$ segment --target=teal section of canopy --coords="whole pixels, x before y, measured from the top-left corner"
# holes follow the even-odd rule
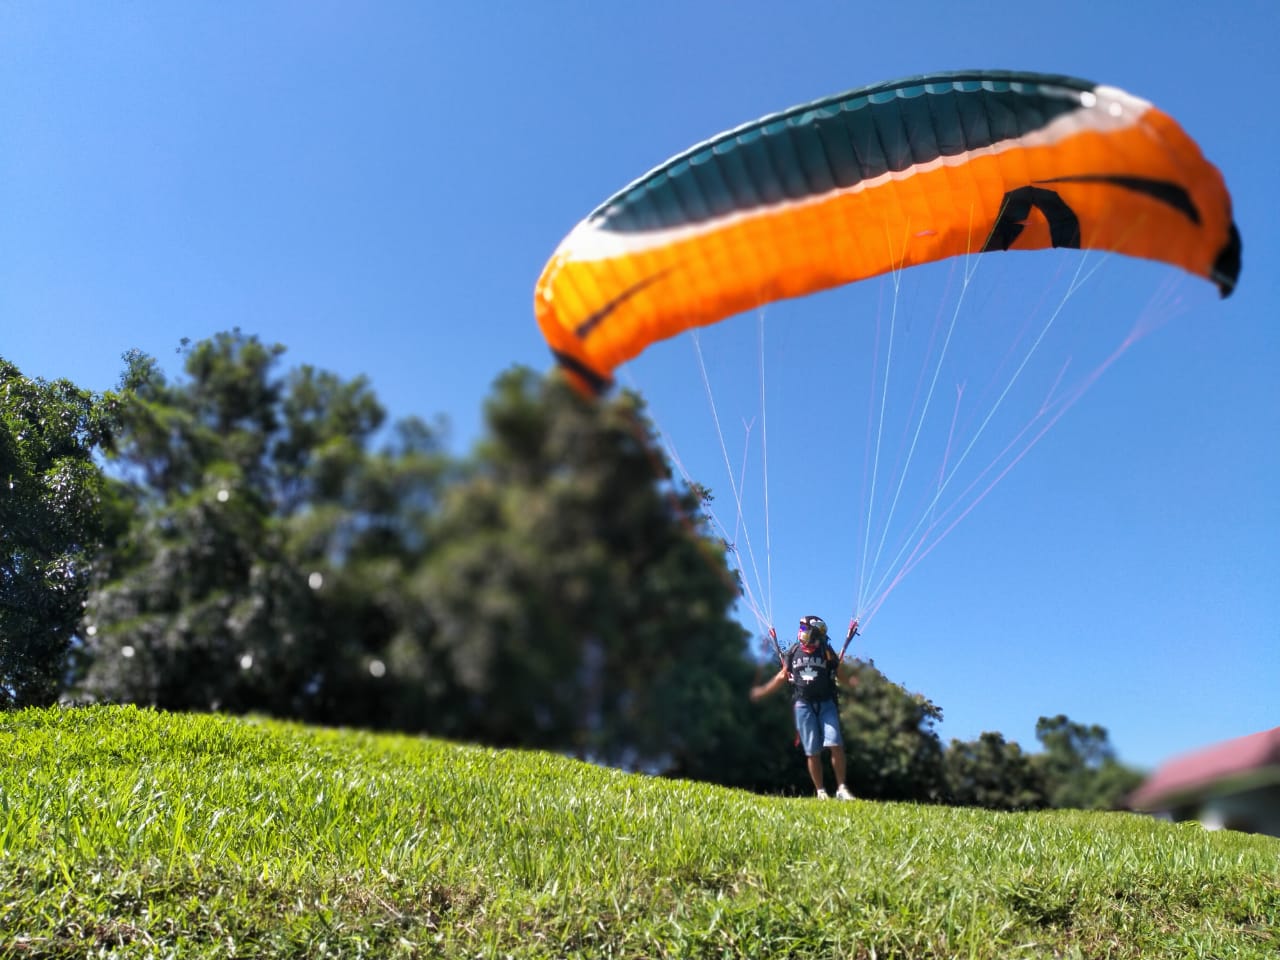
[[[726,132],[667,161],[607,200],[588,219],[599,229],[628,233],[676,227],[736,213],[824,194],[943,157],[955,156],[1025,135],[1080,107],[1082,94],[1094,90],[1097,84],[1071,77],[1015,71],[970,71],[933,74],[865,87],[786,110]]]

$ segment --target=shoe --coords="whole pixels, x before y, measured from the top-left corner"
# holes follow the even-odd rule
[[[842,784],[838,788],[835,795],[838,800],[853,800],[855,799],[854,795],[850,792],[846,786]]]
[[[826,791],[825,789],[819,789],[816,793],[816,799],[821,800],[826,800],[830,799],[830,795]]]

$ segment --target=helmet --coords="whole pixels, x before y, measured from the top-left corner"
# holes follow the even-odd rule
[[[827,625],[821,617],[810,615],[801,618],[798,634],[799,639],[816,643],[824,641],[828,634]]]

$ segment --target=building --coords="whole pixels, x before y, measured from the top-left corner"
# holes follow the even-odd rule
[[[1177,821],[1197,820],[1208,829],[1229,829],[1280,836],[1280,726],[1272,729],[1230,740],[1172,758],[1158,768],[1129,798],[1130,808]]]

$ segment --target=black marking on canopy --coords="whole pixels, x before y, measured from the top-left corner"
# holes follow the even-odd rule
[[[1025,186],[1005,193],[1000,213],[983,248],[983,252],[1010,249],[1022,232],[1033,207],[1040,210],[1048,223],[1052,247],[1080,248],[1081,242],[1081,229],[1077,215],[1057,193],[1049,189],[1032,186]]]
[[[1082,183],[1100,183],[1112,185],[1148,196],[1173,208],[1197,225],[1202,223],[1200,213],[1186,189],[1174,182],[1133,176],[1108,174],[1082,174],[1080,175],[1066,175],[1036,182],[1045,183],[1077,182]]]
[[[1211,278],[1216,283],[1223,298],[1228,297],[1235,289],[1242,266],[1242,239],[1234,221],[1230,228],[1228,240],[1216,258],[1211,273]]]
[[[640,280],[625,289],[612,299],[588,315],[572,332],[580,339],[584,339],[590,334],[606,319],[624,303],[639,292],[661,279],[669,273],[671,269],[667,269]]]
[[[563,351],[552,349],[553,356],[560,365],[578,376],[592,392],[596,397],[604,394],[612,384],[611,378],[603,376],[576,357]]]

